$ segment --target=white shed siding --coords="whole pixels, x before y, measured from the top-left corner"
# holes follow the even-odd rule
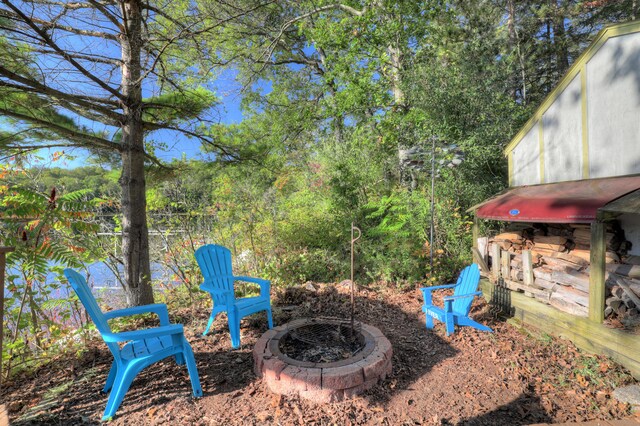
[[[626,175],[640,173],[640,32],[608,39],[587,64],[587,95],[589,150],[589,177],[595,178]]]
[[[544,171],[544,183],[550,183],[582,179],[582,114],[581,91],[581,78],[578,74],[543,115]]]
[[[539,127],[536,123],[522,139],[518,145],[513,151],[513,179],[512,186],[516,186],[536,184],[540,182],[540,172]]]

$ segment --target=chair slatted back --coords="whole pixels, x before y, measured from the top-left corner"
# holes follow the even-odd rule
[[[478,287],[480,276],[480,272],[477,264],[474,263],[463,269],[459,277],[454,290],[454,296],[467,295],[476,292]],[[468,315],[474,298],[470,297],[455,300],[453,303],[453,311],[467,315]]]
[[[195,256],[204,278],[204,285],[219,290],[234,291],[233,279],[229,278],[233,276],[232,267],[231,253],[229,249],[220,245],[209,244],[196,249]],[[224,304],[225,300],[218,300],[214,294],[214,302]]]
[[[106,333],[111,333],[111,330],[107,321],[97,303],[84,277],[73,269],[67,269],[64,270],[64,274],[81,301],[85,309],[101,334]],[[111,351],[116,357],[119,356],[119,346],[115,343],[106,343]]]

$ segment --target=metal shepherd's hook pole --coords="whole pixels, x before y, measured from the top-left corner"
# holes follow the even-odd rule
[[[354,294],[355,290],[354,275],[354,243],[361,238],[361,230],[357,227],[356,227],[352,221],[351,228],[351,319],[350,317],[351,323],[351,327],[352,333],[354,328],[354,319],[355,303]],[[354,239],[354,231],[357,231],[358,236]]]

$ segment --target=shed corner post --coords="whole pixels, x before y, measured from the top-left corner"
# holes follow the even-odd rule
[[[590,264],[589,299],[589,320],[599,324],[604,321],[605,295],[606,239],[605,238],[606,228],[604,218],[599,211],[595,221],[591,223],[591,241]]]
[[[472,248],[478,249],[479,226],[479,220],[476,214],[474,213],[473,219],[472,232],[472,240],[473,238],[472,244]]]

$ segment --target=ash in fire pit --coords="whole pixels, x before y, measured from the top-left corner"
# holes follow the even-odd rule
[[[365,347],[364,337],[356,327],[344,322],[336,321],[332,322],[321,322],[309,324],[292,330],[280,340],[279,348],[282,354],[299,361],[317,363],[326,363],[339,361],[353,357]]]

